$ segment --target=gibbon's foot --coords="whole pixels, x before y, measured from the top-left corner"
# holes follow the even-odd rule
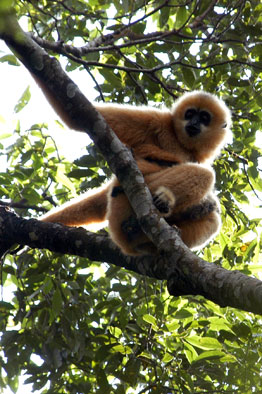
[[[218,213],[220,213],[219,207],[217,201],[211,197],[209,197],[198,204],[190,207],[185,210],[185,211],[172,214],[172,221],[178,222],[185,221],[195,221],[205,217],[211,213],[215,211]]]
[[[169,216],[175,204],[175,197],[172,191],[166,187],[162,186],[160,186],[153,195],[153,202],[155,206],[159,211],[161,213],[165,215],[163,216]]]
[[[141,228],[137,219],[135,216],[131,215],[128,219],[122,222],[121,227],[122,230],[125,235],[127,236],[128,240],[129,241],[133,241],[141,232]]]
[[[204,201],[197,205],[191,207],[184,212],[181,213],[182,219],[185,220],[197,220],[208,215],[209,214],[214,211],[217,211],[219,214],[219,209],[217,204],[215,200],[204,200]]]
[[[124,191],[122,187],[123,186],[118,185],[120,186],[114,186],[111,192],[111,197],[116,197],[120,194],[124,193]]]

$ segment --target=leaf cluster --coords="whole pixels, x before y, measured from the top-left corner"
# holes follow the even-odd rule
[[[156,282],[107,265],[102,266],[79,258],[69,259],[65,256],[52,256],[52,263],[50,253],[34,253],[28,250],[13,264],[3,266],[3,275],[17,285],[11,302],[1,302],[0,307],[2,337],[1,344],[5,357],[0,360],[4,373],[1,378],[3,384],[7,383],[14,388],[17,376],[23,371],[28,375],[26,383],[33,383],[33,390],[40,390],[44,393],[99,393],[103,391],[110,393],[124,393],[132,387],[133,392],[144,389],[150,393],[167,393],[173,390],[186,393],[212,391],[215,383],[220,385],[224,391],[237,390],[248,393],[250,388],[262,389],[259,373],[262,351],[262,344],[259,325],[255,318],[250,319],[244,313],[221,309],[209,302],[191,297],[174,299],[168,296],[165,290]],[[6,330],[7,318],[13,320],[13,327]],[[16,329],[18,323],[21,329]]]

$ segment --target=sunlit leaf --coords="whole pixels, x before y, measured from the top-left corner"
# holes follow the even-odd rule
[[[217,349],[221,349],[222,347],[222,346],[219,341],[215,338],[207,337],[200,337],[196,335],[195,336],[186,338],[186,341],[192,345],[198,348],[206,350],[212,349],[216,350]]]
[[[198,361],[206,359],[208,359],[212,358],[212,359],[224,357],[225,355],[225,353],[221,351],[217,351],[216,350],[212,351],[205,351],[198,356],[194,361]]]
[[[57,171],[55,177],[57,182],[60,183],[68,188],[72,193],[76,195],[76,192],[74,184],[73,184],[65,174],[65,167],[62,165],[58,165],[57,167]]]
[[[147,314],[146,313],[143,317],[143,320],[151,324],[156,325],[157,325],[156,318],[154,316]]]
[[[14,109],[15,112],[17,113],[21,111],[28,103],[30,100],[31,96],[30,89],[30,88],[29,85],[23,93]]]

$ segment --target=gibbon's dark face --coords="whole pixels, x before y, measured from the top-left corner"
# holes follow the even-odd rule
[[[186,93],[176,100],[171,111],[173,126],[173,130],[176,137],[180,144],[186,149],[193,152],[196,161],[201,162],[211,159],[217,155],[229,134],[231,123],[231,115],[229,110],[224,102],[212,94],[202,91],[195,91]]]
[[[185,129],[187,133],[190,137],[194,137],[201,133],[202,129],[201,126],[209,126],[209,125],[211,121],[211,116],[209,112],[208,111],[195,108],[188,108],[185,113],[184,118],[187,122],[185,126]]]

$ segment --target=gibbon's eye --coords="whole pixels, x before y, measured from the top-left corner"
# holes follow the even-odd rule
[[[190,109],[187,109],[184,116],[185,120],[189,120],[193,118],[197,113],[197,110],[193,108],[188,108]]]
[[[199,115],[200,119],[200,123],[205,124],[203,125],[208,126],[210,123],[211,119],[211,115],[206,111],[200,111]]]

